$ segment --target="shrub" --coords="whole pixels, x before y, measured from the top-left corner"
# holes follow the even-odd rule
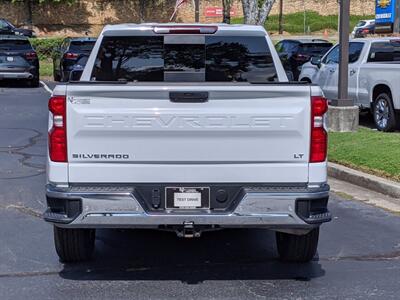
[[[322,31],[326,29],[337,30],[338,28],[338,15],[327,15],[323,16],[313,11],[306,11],[306,31],[310,29],[311,32],[315,32]],[[283,30],[292,34],[300,34],[304,32],[304,14],[305,13],[301,12],[294,13],[283,15]],[[279,27],[279,15],[270,15],[266,21],[265,26],[268,31],[278,31]],[[365,16],[352,15],[350,18],[350,30],[361,20],[366,19],[374,19],[376,16]],[[232,18],[232,23],[238,24],[243,23],[243,18]]]
[[[43,60],[51,58],[53,53],[54,49],[60,46],[63,40],[63,38],[59,37],[55,38],[38,38],[30,39],[30,41],[32,45],[36,51],[40,60]]]

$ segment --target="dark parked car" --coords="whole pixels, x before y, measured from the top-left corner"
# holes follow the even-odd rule
[[[0,35],[0,80],[8,79],[15,80],[24,80],[32,86],[39,86],[39,61],[36,53],[29,41],[27,37],[12,35]]]
[[[68,81],[70,77],[71,71],[76,70],[81,71],[86,64],[88,58],[93,48],[97,38],[81,37],[83,38],[68,38],[64,39],[64,40],[59,48],[55,49],[53,56],[53,72],[55,81]]]
[[[17,35],[31,37],[36,37],[36,36],[33,30],[21,28],[18,28],[12,24],[12,23],[5,19],[1,19],[0,17],[0,34],[4,35]]]
[[[334,45],[328,41],[320,39],[307,39],[297,40],[287,39],[281,41],[276,44],[276,49],[280,57],[284,67],[287,72],[291,72],[293,75],[293,79],[297,81],[301,71],[301,66],[305,63],[311,60],[312,57],[321,57]]]
[[[367,37],[367,36],[375,33],[375,23],[373,23],[361,28],[356,29],[354,34],[354,38],[363,38]]]

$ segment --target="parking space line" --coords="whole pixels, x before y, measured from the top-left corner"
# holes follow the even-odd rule
[[[44,81],[40,81],[41,84],[45,90],[51,94],[53,93],[53,92]]]

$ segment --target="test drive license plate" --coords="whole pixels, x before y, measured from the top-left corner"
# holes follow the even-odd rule
[[[166,187],[166,208],[189,209],[205,208],[209,208],[209,196],[210,192],[208,187],[199,187],[201,188],[193,187]]]

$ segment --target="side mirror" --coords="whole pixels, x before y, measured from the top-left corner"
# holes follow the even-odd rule
[[[321,65],[321,58],[319,57],[312,57],[310,62],[312,63],[310,64],[317,66],[319,69]]]
[[[70,83],[72,81],[79,81],[82,75],[83,71],[83,69],[80,69],[76,70],[72,70],[70,73],[69,79]]]

